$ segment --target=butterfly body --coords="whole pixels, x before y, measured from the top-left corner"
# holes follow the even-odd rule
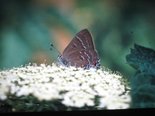
[[[91,35],[87,29],[85,29],[83,30],[76,34],[76,35],[73,39],[65,49],[62,54],[58,56],[58,60],[59,64],[66,66],[71,66],[80,67],[85,69],[94,68],[98,69],[100,66],[100,61],[97,51],[95,49],[92,39]]]

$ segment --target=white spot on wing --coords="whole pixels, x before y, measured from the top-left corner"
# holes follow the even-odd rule
[[[84,49],[86,49],[86,47],[80,37],[76,36],[77,38],[81,43]]]

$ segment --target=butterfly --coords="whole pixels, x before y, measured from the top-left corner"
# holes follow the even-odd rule
[[[85,69],[96,68],[96,69],[100,68],[100,61],[99,56],[94,46],[91,34],[90,33],[87,29],[84,29],[82,30],[75,35],[75,36],[64,50],[62,54],[58,56],[57,60],[58,64],[60,64],[64,66],[69,66],[80,67]]]

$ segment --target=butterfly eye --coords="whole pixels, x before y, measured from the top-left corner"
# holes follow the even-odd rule
[[[59,56],[58,58],[58,62],[59,62],[64,65],[67,66],[68,65],[68,61],[65,59],[61,57],[63,56]]]

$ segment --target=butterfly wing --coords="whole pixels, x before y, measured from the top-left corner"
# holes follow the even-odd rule
[[[83,30],[76,34],[76,35],[73,39],[65,49],[61,56],[60,55],[58,60],[62,63],[60,64],[62,64],[66,66],[70,66],[83,67],[87,68],[92,67],[98,68],[99,64],[99,57],[94,47],[94,46],[91,35],[87,29],[85,29]]]
[[[88,50],[84,50],[85,49],[81,50],[77,50],[72,53],[72,54],[68,55],[64,58],[65,57],[62,57],[64,61],[65,59],[66,64],[70,66],[83,67],[89,67],[87,68],[92,67],[98,67],[99,65],[99,59],[98,55],[96,51]]]
[[[79,49],[93,49],[94,51],[94,47],[91,35],[87,29],[85,29],[83,30],[76,34],[76,35],[66,48],[64,50],[62,54],[63,54],[64,57],[67,53],[68,56],[69,52],[71,55],[73,50],[74,53],[74,50]],[[71,50],[72,48],[72,52]]]

